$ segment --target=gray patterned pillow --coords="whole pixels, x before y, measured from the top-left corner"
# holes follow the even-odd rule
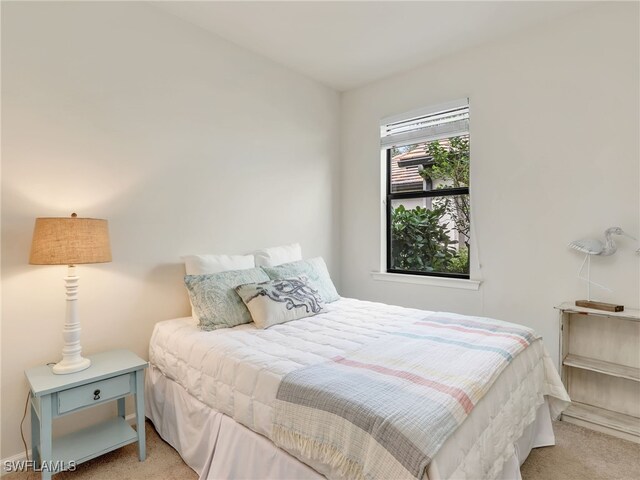
[[[245,303],[257,327],[263,329],[278,324],[314,315],[323,311],[323,300],[316,290],[309,286],[307,278],[303,276],[295,278],[243,285],[238,286],[235,290]]]
[[[224,328],[232,327],[252,321],[251,315],[242,301],[235,292],[234,288],[239,285],[248,283],[268,281],[270,279],[260,267],[251,269],[235,270],[205,275],[188,275],[184,277],[185,284],[188,290],[191,302],[199,320],[199,325],[202,330],[209,331]]]
[[[262,267],[271,280],[278,280],[295,277],[303,275],[308,278],[310,286],[318,291],[325,303],[329,303],[341,299],[331,279],[326,265],[322,257],[317,257],[311,259],[292,262],[272,267]]]

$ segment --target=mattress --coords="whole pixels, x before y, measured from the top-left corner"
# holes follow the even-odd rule
[[[423,318],[431,312],[351,299],[342,299],[328,305],[326,313],[261,330],[251,324],[209,332],[200,331],[191,317],[160,322],[155,326],[150,345],[150,362],[199,401],[265,437],[270,438],[274,400],[282,377],[293,370],[320,362],[363,346],[402,326]],[[557,416],[568,400],[557,373],[541,342],[536,340],[511,363],[457,431],[447,440],[432,462],[429,474],[431,478],[477,478],[479,473],[486,478],[495,477],[507,459],[513,456],[515,443],[528,425],[535,420],[537,411],[547,394],[552,414]],[[301,459],[323,473],[332,474],[305,459]],[[545,444],[553,444],[553,438],[547,438]]]

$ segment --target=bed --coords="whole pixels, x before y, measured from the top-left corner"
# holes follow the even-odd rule
[[[411,326],[430,318],[440,318],[433,312],[343,298],[327,305],[324,313],[260,330],[251,324],[208,332],[202,332],[191,317],[159,322],[155,327],[150,344],[150,367],[146,380],[147,414],[161,436],[177,450],[188,465],[204,478],[347,478],[346,472],[310,454],[293,449],[288,452],[274,444],[274,409],[282,380],[292,373],[384,342],[401,341],[390,335],[404,326]],[[433,480],[452,478],[476,478],[506,479],[520,478],[519,467],[533,448],[555,444],[550,418],[558,416],[570,401],[557,373],[540,339],[536,338],[512,359],[462,422],[438,449],[421,477]],[[513,324],[474,317],[457,316],[465,321],[506,328]]]

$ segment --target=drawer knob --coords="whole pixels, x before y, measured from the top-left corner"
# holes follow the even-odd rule
[[[100,399],[100,395],[101,391],[98,389],[97,388],[94,392],[94,400],[98,400]]]

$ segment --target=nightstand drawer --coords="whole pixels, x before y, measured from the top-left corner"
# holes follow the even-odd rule
[[[100,381],[63,391],[58,393],[58,414],[63,414],[79,408],[101,403],[105,401],[131,393],[131,378],[130,374],[126,374],[120,376]]]

